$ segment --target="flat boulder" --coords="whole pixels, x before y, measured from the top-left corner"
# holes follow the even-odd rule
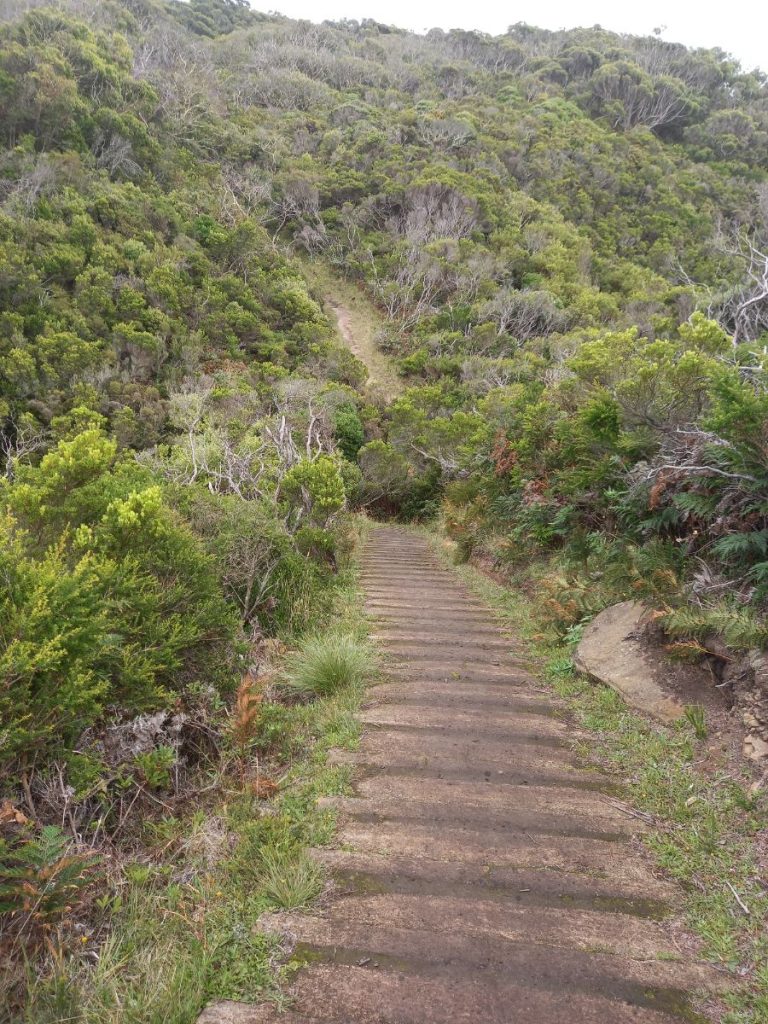
[[[662,648],[648,637],[646,629],[651,620],[652,612],[645,606],[633,601],[626,601],[603,610],[587,627],[576,651],[574,662],[579,671],[619,692],[629,705],[664,723],[673,723],[685,714],[684,706],[674,695],[673,677],[677,674],[678,666],[667,657]]]

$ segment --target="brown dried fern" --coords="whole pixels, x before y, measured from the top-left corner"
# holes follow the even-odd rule
[[[250,746],[257,734],[261,715],[261,708],[263,701],[263,695],[262,688],[251,673],[246,673],[242,678],[237,690],[235,703],[232,710],[230,729],[233,744],[238,752],[240,759],[244,761]]]

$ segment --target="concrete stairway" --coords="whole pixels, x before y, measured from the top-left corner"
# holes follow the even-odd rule
[[[710,992],[719,984],[714,971],[683,956],[672,941],[669,918],[678,893],[656,877],[633,836],[646,826],[623,806],[613,780],[578,765],[571,746],[579,734],[559,704],[529,675],[521,646],[500,631],[489,611],[437,562],[424,539],[393,526],[375,529],[365,552],[363,577],[374,633],[385,653],[388,681],[373,690],[360,751],[338,757],[357,766],[355,797],[339,800],[341,826],[336,849],[316,852],[331,868],[336,884],[333,896],[314,912],[271,914],[262,922],[308,963],[295,977],[288,1011],[230,1003],[208,1008],[200,1024],[524,1024],[661,1024],[705,1019],[693,1011],[690,993]]]

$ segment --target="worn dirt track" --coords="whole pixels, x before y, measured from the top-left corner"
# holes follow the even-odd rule
[[[489,611],[437,562],[423,538],[394,527],[375,528],[365,551],[363,578],[374,632],[386,656],[387,681],[373,690],[359,751],[338,757],[357,766],[354,797],[342,799],[337,848],[317,852],[336,879],[333,893],[310,913],[278,913],[263,920],[264,928],[282,934],[294,955],[307,961],[291,985],[289,1010],[229,1003],[209,1008],[200,1019],[203,1024],[500,1024],[661,1024],[702,1019],[693,1010],[692,993],[710,992],[718,985],[713,971],[681,952],[681,943],[672,941],[669,915],[678,896],[674,887],[656,877],[633,836],[644,826],[623,804],[614,781],[579,765],[570,747],[578,731],[526,668],[523,649],[500,631]]]
[[[365,317],[355,313],[338,299],[329,296],[326,300],[336,318],[340,337],[353,354],[365,365],[369,373],[368,384],[380,393],[385,400],[392,401],[402,390],[402,382],[398,377],[391,360],[378,349],[373,336],[374,332],[371,324]]]

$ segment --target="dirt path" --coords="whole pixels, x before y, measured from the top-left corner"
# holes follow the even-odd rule
[[[355,284],[336,275],[326,264],[318,260],[305,260],[302,265],[304,274],[313,287],[314,293],[322,295],[329,318],[335,319],[340,340],[367,367],[369,374],[368,382],[374,390],[378,390],[386,401],[391,401],[403,391],[403,382],[397,373],[392,360],[378,348],[375,339],[384,322],[382,316],[375,306]]]
[[[370,318],[362,315],[359,311],[345,304],[335,296],[327,296],[326,301],[336,317],[339,333],[343,341],[356,357],[367,366],[369,375],[368,384],[381,392],[387,401],[393,400],[402,389],[402,385],[388,357],[379,350],[374,341],[374,328]]]
[[[283,935],[294,956],[307,962],[292,984],[290,1010],[229,1004],[206,1010],[204,1024],[458,1024],[668,1024],[702,1019],[692,1012],[689,993],[715,989],[719,975],[680,952],[669,921],[678,891],[656,877],[633,837],[644,825],[622,804],[612,780],[579,766],[570,747],[578,733],[561,708],[527,671],[520,646],[500,631],[488,609],[436,560],[424,539],[394,527],[375,528],[364,555],[364,583],[376,637],[386,653],[388,681],[375,688],[363,719],[366,727],[359,752],[338,757],[357,766],[354,798],[339,799],[341,824],[337,848],[316,853],[332,870],[336,888],[323,905],[309,913],[278,913],[263,921],[264,928]]]

